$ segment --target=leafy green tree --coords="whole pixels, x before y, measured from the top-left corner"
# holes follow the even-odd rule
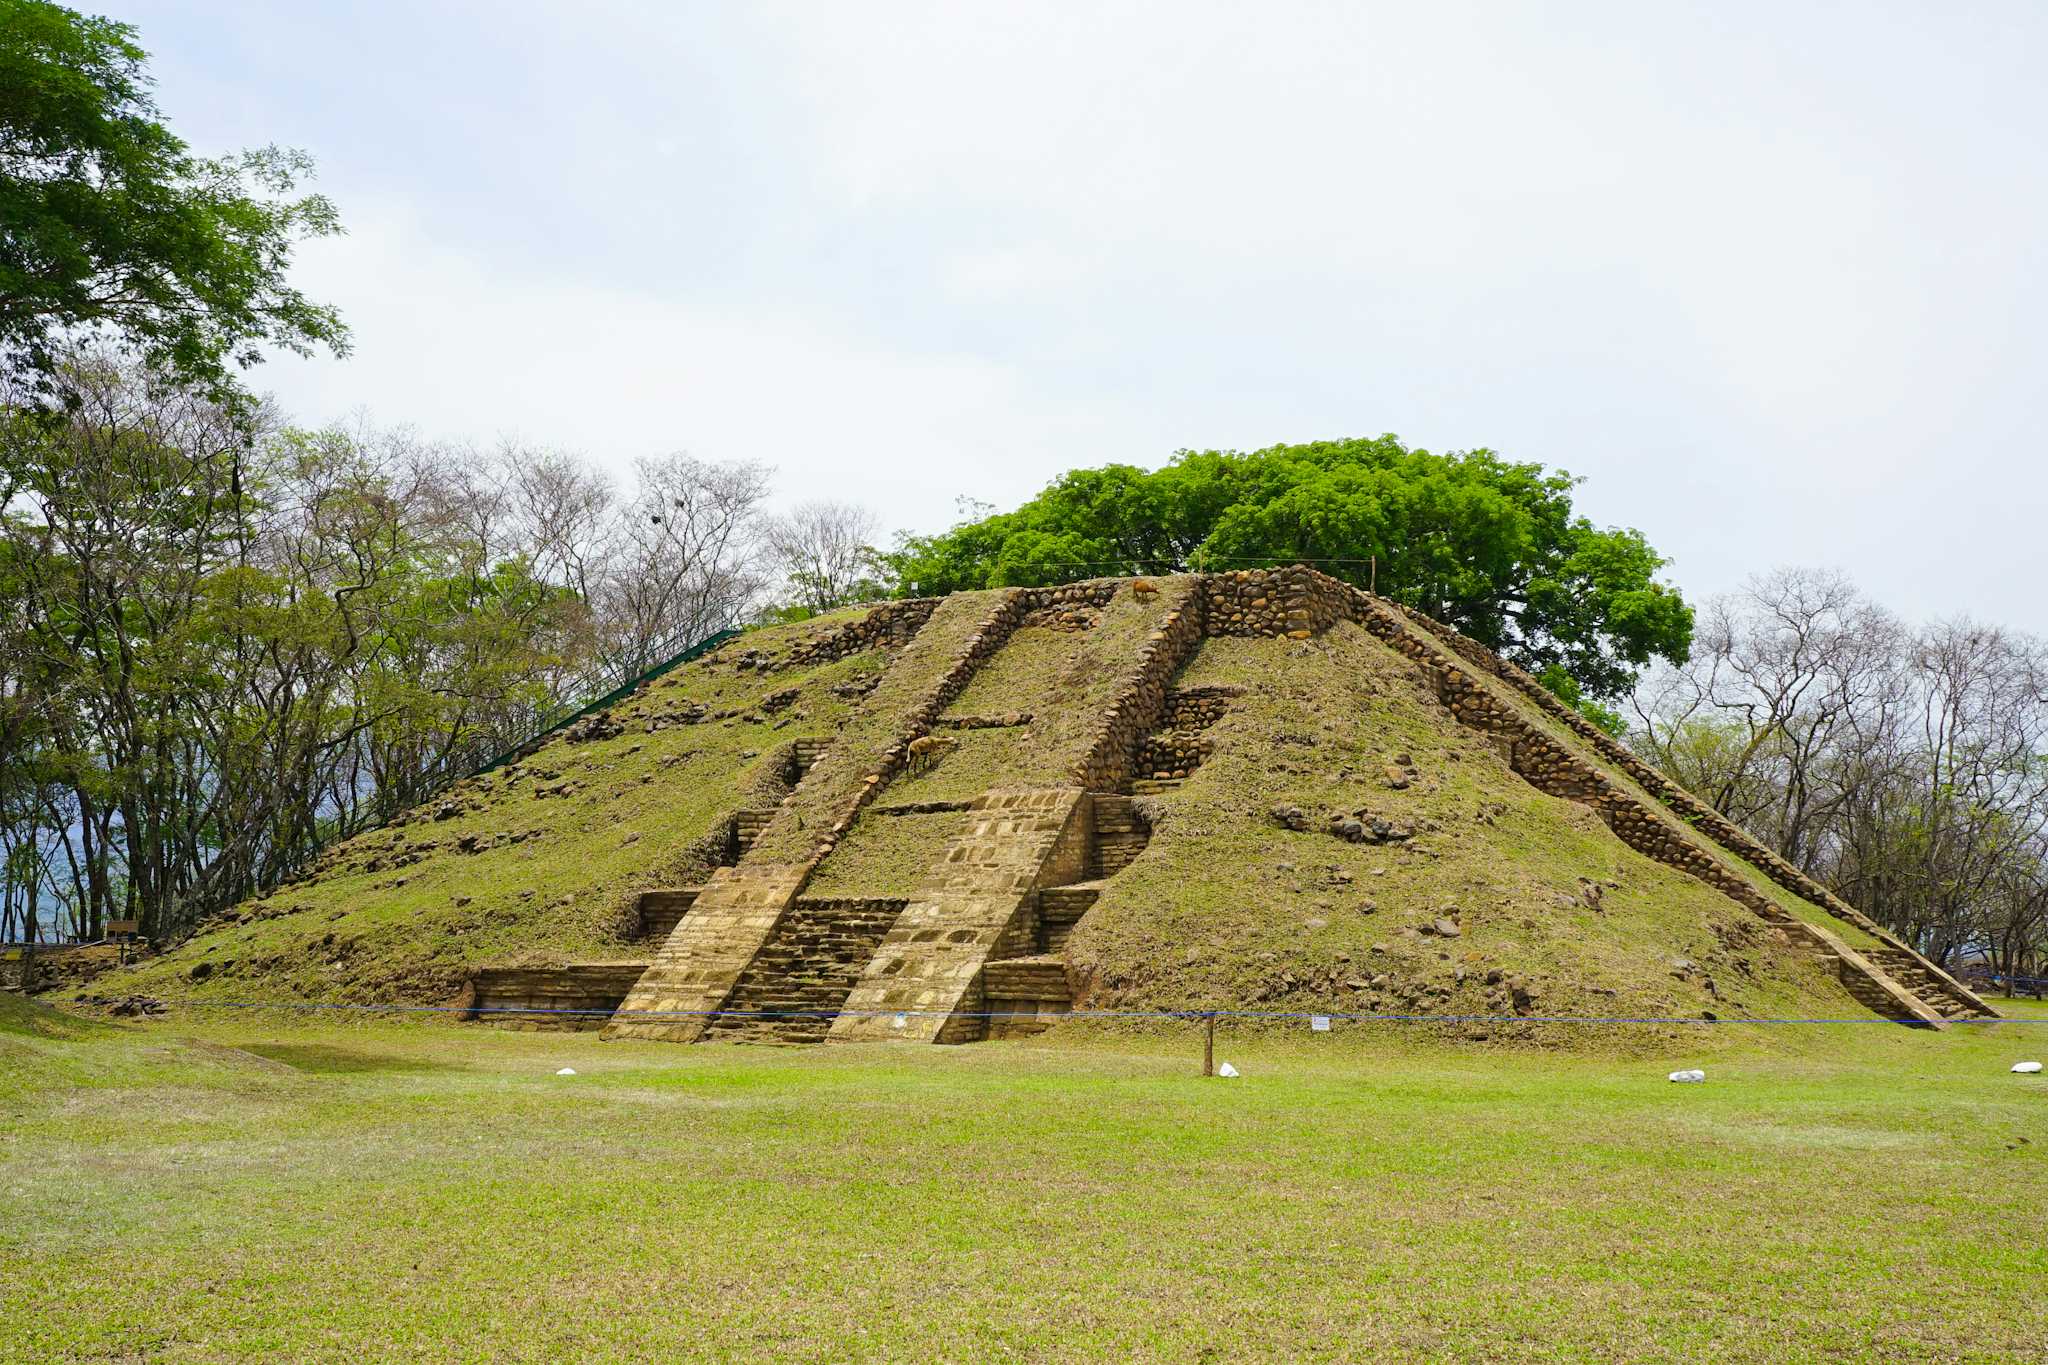
[[[232,371],[255,363],[266,345],[304,353],[317,345],[344,353],[348,334],[332,308],[309,300],[284,279],[296,243],[341,231],[333,205],[321,195],[289,197],[311,168],[304,154],[272,147],[214,159],[196,157],[160,120],[134,26],[78,13],[43,0],[0,0],[0,365],[53,392],[64,346],[84,331],[113,336],[144,354],[156,368],[224,395],[233,391]]]
[[[1665,562],[1635,529],[1600,529],[1571,509],[1572,476],[1482,450],[1438,455],[1385,436],[1234,452],[1185,450],[1156,472],[1120,464],[1066,473],[1016,511],[979,517],[936,536],[907,538],[889,560],[907,596],[1006,585],[1033,586],[1107,575],[1308,562],[1444,620],[1556,684],[1569,679],[1574,703],[1589,704],[1622,695],[1653,656],[1682,661],[1690,645],[1693,612],[1676,590],[1655,578]]]

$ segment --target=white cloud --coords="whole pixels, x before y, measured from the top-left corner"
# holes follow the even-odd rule
[[[1595,518],[1641,526],[1697,594],[1783,561],[1839,563],[1909,614],[1964,607],[2045,629],[2031,525],[2048,495],[2037,427],[2048,279],[2034,246],[2048,217],[2048,169],[2035,148],[2048,100],[2029,63],[2048,25],[2037,5],[1998,0],[1974,8],[1582,5],[1145,3],[480,7],[467,14],[368,1],[346,7],[166,8],[145,24],[172,113],[202,147],[289,138],[318,153],[355,235],[308,255],[307,286],[343,305],[359,340],[347,364],[278,362],[265,378],[309,416],[358,407],[453,436],[515,431],[619,459],[663,447],[778,464],[786,496],[859,496],[902,525],[944,525],[957,491],[1008,504],[1079,463],[1160,461],[1174,449],[1393,431],[1433,448],[1486,445],[1588,475],[1581,502]],[[310,75],[276,52],[319,51]]]

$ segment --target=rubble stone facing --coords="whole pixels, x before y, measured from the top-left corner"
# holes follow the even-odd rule
[[[929,619],[942,598],[920,598],[879,603],[858,620],[851,622],[820,640],[794,648],[778,666],[782,668],[811,667],[879,647],[898,647],[908,643]]]
[[[985,1036],[986,997],[981,985],[981,970],[993,959],[1021,957],[1034,952],[1039,937],[1036,910],[1038,889],[1082,880],[1092,839],[1092,803],[1087,793],[1073,788],[992,789],[973,801],[967,825],[928,872],[916,898],[904,909],[867,965],[827,1038],[834,1042],[886,1039],[947,1043],[970,1041]]]
[[[1137,779],[1159,782],[1177,781],[1188,777],[1214,750],[1214,741],[1201,733],[1222,717],[1232,699],[1243,694],[1243,689],[1233,684],[1185,689],[1170,689],[1166,695],[1159,727],[1143,739],[1135,764]]]
[[[1249,569],[1205,576],[1202,581],[1207,615],[1207,634],[1219,636],[1284,636],[1297,639],[1310,639],[1348,616],[1347,585],[1306,567],[1297,565],[1266,569]]]
[[[1099,719],[1087,755],[1077,764],[1073,780],[1090,790],[1114,791],[1130,782],[1140,748],[1164,714],[1171,679],[1197,647],[1204,634],[1205,581],[1197,575],[1156,580],[1162,616],[1119,682],[1115,700]]]

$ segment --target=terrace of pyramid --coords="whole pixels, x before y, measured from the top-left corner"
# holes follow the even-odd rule
[[[328,850],[309,874],[94,989],[178,998],[451,1005],[472,1019],[683,1042],[977,1041],[1081,1026],[1067,1017],[1214,1010],[1421,1018],[1450,1038],[1538,1038],[1559,1019],[1889,1019],[1931,1029],[1996,1011],[1913,949],[1675,786],[1511,664],[1435,622],[1302,566],[975,592],[875,605],[749,633],[393,822]]]

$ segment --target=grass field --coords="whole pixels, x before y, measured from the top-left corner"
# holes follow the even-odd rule
[[[310,1025],[253,1016],[55,1028],[13,1004],[0,1011],[0,1359],[994,1359],[2039,1360],[2048,1349],[2041,1218],[2048,1182],[2048,1078],[2010,1075],[2011,1062],[2048,1052],[2048,1021],[1924,1034],[1882,1025],[1718,1034],[1704,1087],[1664,1081],[1693,1055],[1644,1060],[1438,1046],[1395,1031],[1221,1038],[1241,1079],[1200,1079],[1198,1036],[1186,1033],[943,1049],[679,1047],[441,1025]]]

